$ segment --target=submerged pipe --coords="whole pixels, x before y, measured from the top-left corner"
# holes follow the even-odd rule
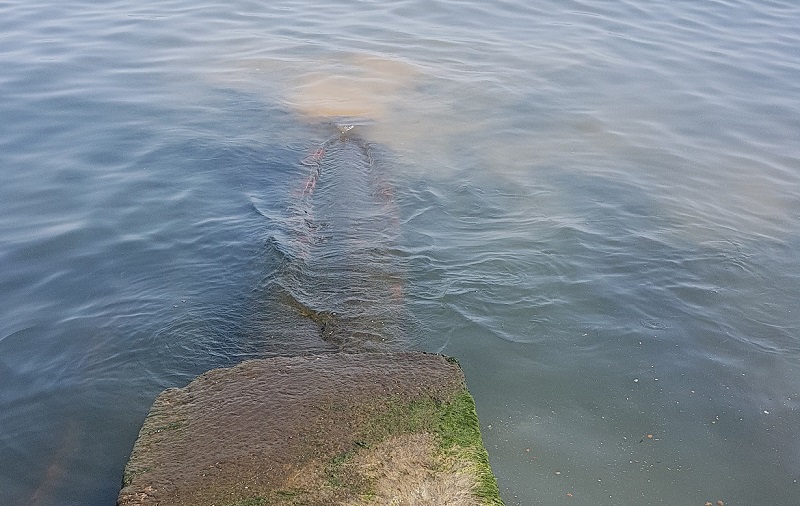
[[[399,220],[393,191],[380,173],[371,144],[357,134],[353,125],[336,125],[337,132],[300,160],[300,165],[309,169],[308,174],[297,190],[289,210],[292,227],[289,236],[293,244],[285,249],[293,253],[288,264],[279,277],[284,303],[298,313],[316,324],[321,338],[342,348],[358,349],[397,344],[403,339],[404,314],[403,303],[403,271],[401,258],[395,254]]]

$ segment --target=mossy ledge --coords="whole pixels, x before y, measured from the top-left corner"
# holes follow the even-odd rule
[[[335,354],[247,361],[233,368],[209,371],[182,389],[168,389],[157,398],[143,426],[126,469],[123,487],[118,499],[118,506],[146,505],[249,506],[280,505],[503,505],[482,441],[475,406],[457,362],[444,356],[420,353]]]

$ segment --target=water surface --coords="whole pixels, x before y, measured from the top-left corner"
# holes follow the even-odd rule
[[[203,371],[254,357],[333,351],[349,344],[347,330],[328,340],[309,311],[336,313],[367,342],[458,356],[475,397],[489,453],[506,504],[604,505],[665,504],[793,504],[800,493],[800,259],[800,7],[786,0],[651,3],[631,0],[253,2],[11,1],[0,4],[0,427],[0,504],[113,505],[132,444],[152,399],[165,387],[182,386]],[[337,135],[336,124],[357,124],[351,140],[333,143],[312,201],[302,200],[312,169],[301,161]],[[305,222],[307,210],[322,217]]]

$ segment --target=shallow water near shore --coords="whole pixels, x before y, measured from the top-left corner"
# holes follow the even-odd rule
[[[351,344],[343,327],[352,324],[368,347],[439,352],[459,358],[477,405],[493,469],[507,505],[742,504],[794,504],[800,490],[800,212],[800,8],[790,1],[692,2],[594,1],[390,2],[119,2],[10,1],[0,4],[0,393],[0,505],[113,505],[127,458],[149,406],[163,388],[186,385],[195,375],[248,358],[335,351]],[[328,142],[330,149],[315,167],[314,154]],[[354,125],[350,137],[338,141],[342,125]],[[320,327],[336,322],[335,339]],[[313,199],[303,200],[312,179]]]

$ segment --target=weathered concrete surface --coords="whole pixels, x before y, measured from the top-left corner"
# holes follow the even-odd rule
[[[502,505],[480,436],[478,420],[460,368],[455,362],[438,355],[415,353],[332,354],[247,361],[233,368],[208,371],[183,389],[168,389],[157,398],[142,428],[125,471],[124,484],[118,499],[118,506],[147,505],[237,506],[284,505],[360,505],[364,504],[431,505]]]

